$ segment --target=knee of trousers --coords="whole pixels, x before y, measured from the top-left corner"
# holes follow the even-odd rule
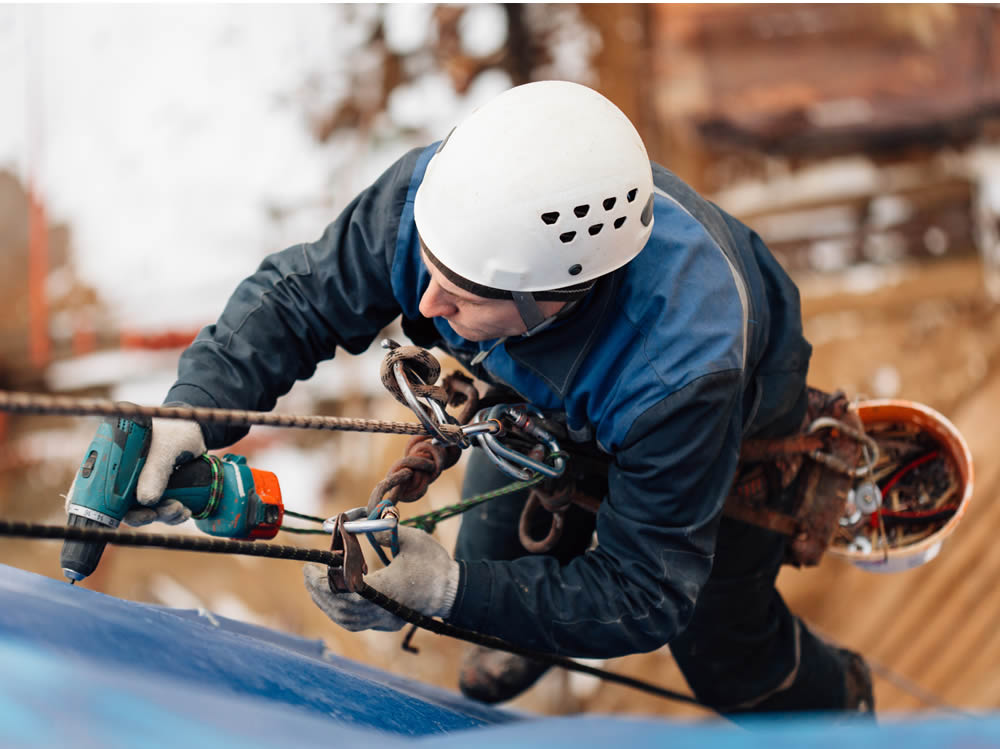
[[[802,664],[801,627],[796,619],[790,617],[786,620],[773,622],[766,637],[743,635],[734,631],[727,633],[722,628],[709,631],[699,631],[690,627],[670,644],[671,651],[681,671],[698,700],[723,712],[748,709],[777,692],[788,688],[795,682]]]
[[[699,701],[726,714],[805,711],[837,711],[845,709],[846,689],[844,665],[835,649],[819,640],[795,617],[790,618],[790,634],[775,640],[777,646],[764,649],[763,653],[745,652],[741,658],[738,647],[731,646],[718,649],[693,641],[675,651],[675,658]]]

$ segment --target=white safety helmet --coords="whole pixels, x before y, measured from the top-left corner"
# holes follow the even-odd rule
[[[415,198],[415,222],[428,259],[459,286],[485,297],[539,300],[569,300],[587,292],[594,280],[625,265],[643,249],[653,227],[653,184],[646,147],[629,119],[608,99],[588,87],[564,81],[544,81],[513,87],[479,108],[451,132],[431,160]]]

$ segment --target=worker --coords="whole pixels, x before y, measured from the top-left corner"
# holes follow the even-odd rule
[[[272,254],[234,292],[216,323],[205,328],[180,358],[178,376],[166,403],[263,411],[339,349],[361,354],[393,319],[415,344],[448,352],[479,378],[564,421],[573,440],[594,445],[610,459],[606,495],[596,515],[571,510],[560,544],[548,554],[528,554],[516,532],[524,493],[483,505],[463,518],[454,556],[424,531],[400,527],[400,555],[365,579],[376,589],[425,614],[529,648],[571,657],[606,658],[669,648],[698,700],[728,715],[782,711],[873,712],[870,672],[861,656],[820,641],[786,606],[774,585],[788,542],[784,535],[722,516],[745,439],[794,434],[804,419],[810,346],[803,336],[798,290],[756,233],[696,193],[670,171],[651,161],[633,124],[610,101],[588,87],[548,80],[511,88],[476,110],[440,143],[406,153],[349,204],[318,240]],[[175,463],[239,440],[247,428],[156,419],[149,456],[137,490],[144,507],[129,522],[182,521],[187,513],[160,497]],[[476,648],[461,666],[460,687],[465,694],[489,703],[512,699],[538,680],[546,666],[519,656]],[[304,581],[313,600],[335,622],[349,629],[398,630],[404,622],[354,593],[331,593],[324,566],[308,565]],[[467,496],[510,482],[476,449],[468,462],[463,491]]]

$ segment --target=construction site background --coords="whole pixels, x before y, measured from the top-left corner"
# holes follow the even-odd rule
[[[998,603],[1000,510],[992,509],[999,471],[989,458],[1000,441],[1000,238],[1000,51],[994,46],[1000,10],[988,5],[460,5],[178,9],[8,6],[0,10],[0,90],[16,114],[0,132],[0,387],[158,403],[172,380],[178,354],[266,253],[316,236],[356,192],[408,148],[442,138],[463,113],[508,86],[549,77],[592,84],[634,120],[654,158],[757,230],[801,286],[807,336],[815,347],[810,384],[854,395],[918,400],[944,413],[965,434],[976,464],[976,492],[966,518],[935,560],[909,573],[874,576],[829,555],[817,569],[783,571],[779,584],[791,608],[818,630],[913,682],[876,678],[877,706],[887,713],[925,711],[934,698],[969,711],[1000,707],[1000,641],[992,625]],[[212,612],[323,640],[337,653],[453,689],[462,644],[418,633],[419,656],[400,650],[401,634],[341,632],[308,600],[296,562],[110,548],[87,587],[110,595]],[[230,450],[279,475],[288,508],[322,516],[361,504],[405,446],[405,437],[257,429]],[[62,498],[95,428],[92,419],[0,415],[0,513],[4,518],[63,523]],[[279,411],[412,420],[380,387],[378,349],[355,358],[342,354],[279,401]],[[705,714],[581,676],[556,672],[514,703],[521,709],[549,713],[583,711],[696,716]],[[61,579],[55,542],[0,541],[0,562]],[[615,670],[679,689],[684,685],[667,649],[605,663]],[[67,71],[98,60],[101,92],[83,92],[119,112],[67,117],[61,107],[80,99]],[[461,463],[404,513],[450,504],[457,498]],[[112,150],[124,135],[86,127],[124,120],[132,151]],[[67,26],[89,56],[69,59]],[[454,541],[457,520],[437,531],[446,546]],[[260,109],[229,105],[235,89]],[[156,86],[159,70],[172,87]]]

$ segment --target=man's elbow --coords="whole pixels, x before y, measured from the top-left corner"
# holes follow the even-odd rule
[[[687,627],[693,615],[696,597],[684,591],[669,591],[657,598],[649,598],[641,604],[633,608],[629,638],[633,653],[641,653],[654,651],[666,645]]]

